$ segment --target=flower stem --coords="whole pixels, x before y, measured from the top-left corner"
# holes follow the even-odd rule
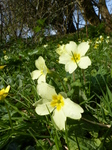
[[[83,118],[81,119],[92,124],[98,125],[103,127],[110,128],[112,126],[110,125],[106,125],[102,123],[98,123],[87,119],[85,118]]]
[[[72,75],[73,77],[73,81],[75,81],[75,73],[74,71]]]
[[[86,82],[84,70],[82,70],[83,77],[84,83],[85,85]]]
[[[66,126],[66,121],[65,123],[65,134],[67,145],[68,149],[70,149],[69,145],[68,136],[68,132]]]

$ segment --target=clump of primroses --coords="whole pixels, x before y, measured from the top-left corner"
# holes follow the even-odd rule
[[[54,122],[57,129],[61,130],[65,130],[65,124],[67,117],[71,118],[72,119],[78,119],[78,120],[82,117],[82,113],[84,112],[83,108],[78,104],[74,103],[70,98],[68,98],[66,93],[62,92],[61,92],[57,94],[54,87],[46,83],[46,78],[47,74],[52,73],[46,66],[44,58],[41,56],[35,61],[35,65],[37,69],[38,70],[34,70],[31,74],[31,76],[33,80],[37,79],[37,92],[40,97],[41,97],[40,100],[39,100],[33,104],[35,106],[35,110],[37,114],[42,116],[45,115],[50,115],[48,114],[52,113],[52,118]],[[84,55],[86,54],[86,53],[89,49],[89,43],[87,42],[83,42],[78,45],[75,42],[71,41],[67,44],[66,44],[58,45],[60,46],[56,49],[56,53],[60,54],[59,55],[59,63],[65,65],[65,71],[70,73],[71,74],[75,71],[77,67],[84,69],[89,68],[87,67],[91,65],[91,61],[89,57]]]

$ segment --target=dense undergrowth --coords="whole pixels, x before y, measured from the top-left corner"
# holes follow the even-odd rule
[[[29,42],[21,39],[1,45],[0,58],[0,66],[7,65],[2,69],[0,71],[0,90],[10,84],[11,88],[8,95],[5,99],[0,101],[0,149],[11,150],[35,150],[39,149],[60,150],[78,150],[76,149],[83,150],[110,150],[112,146],[112,78],[112,37],[105,34],[91,39],[85,37],[83,34],[79,36],[74,34],[61,37],[52,37],[44,38],[41,42],[37,43],[33,43],[31,39],[29,39]],[[40,116],[36,114],[35,109],[33,103],[40,99],[37,93],[36,88],[37,80],[32,81],[30,73],[35,69],[35,61],[40,55],[45,59],[47,67],[55,73],[47,76],[47,82],[55,87],[57,92],[64,91],[71,100],[81,105],[84,110],[81,120],[77,120],[67,119],[66,127],[66,131],[64,132],[56,129],[51,121],[50,116]],[[87,54],[91,60],[92,64],[86,70],[82,70],[78,68],[72,75],[66,72],[64,66],[58,63],[58,55],[55,50],[57,49],[59,45],[68,43],[69,41],[73,41],[78,44],[83,41],[87,41],[91,44]],[[55,75],[58,74],[58,77]]]

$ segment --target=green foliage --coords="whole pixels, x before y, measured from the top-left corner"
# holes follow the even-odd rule
[[[34,29],[35,33],[37,33],[42,30],[43,27],[45,27],[45,19],[38,19],[37,21],[37,25]]]
[[[47,19],[38,19],[37,22],[38,25],[43,27],[45,24],[45,20]]]
[[[15,149],[19,150],[23,149],[28,150],[35,150],[39,149],[46,150],[46,149],[50,150],[67,149],[74,150],[78,149],[83,150],[103,150],[101,149],[107,150],[111,149],[112,145],[112,127],[110,127],[112,124],[112,84],[111,86],[112,78],[112,65],[111,42],[106,43],[107,36],[103,37],[103,41],[99,44],[97,48],[93,48],[96,42],[96,38],[92,38],[92,41],[87,55],[91,58],[92,64],[89,68],[83,71],[79,69],[76,70],[74,75],[72,76],[65,72],[64,66],[58,64],[58,56],[55,51],[59,44],[67,43],[71,40],[74,41],[75,37],[74,35],[68,35],[62,38],[56,38],[52,37],[43,41],[43,43],[35,44],[29,38],[29,43],[19,39],[1,46],[0,57],[0,65],[7,65],[3,70],[0,70],[0,90],[4,87],[9,84],[11,85],[11,89],[8,95],[4,101],[0,101],[0,149],[12,150]],[[37,81],[32,81],[30,74],[32,71],[36,69],[35,65],[35,61],[40,55],[44,57],[47,67],[54,72],[47,76],[47,82],[55,87],[57,92],[66,92],[67,96],[75,102],[80,104],[84,109],[84,111],[82,119],[78,121],[67,118],[66,133],[56,130],[51,120],[50,116],[38,116],[35,111],[35,107],[32,105],[40,98],[36,90]],[[8,58],[4,59],[6,54]],[[46,48],[44,44],[48,44]],[[42,25],[41,20],[39,25]]]
[[[101,35],[105,34],[105,24],[103,23],[99,24],[101,25],[95,26],[89,25],[88,31],[89,35],[89,38],[92,38],[97,37]]]
[[[36,26],[34,29],[34,30],[37,34],[40,30],[41,32],[41,27],[40,26]]]

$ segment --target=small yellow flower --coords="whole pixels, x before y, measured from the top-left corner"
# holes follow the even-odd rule
[[[0,89],[0,100],[2,100],[7,96],[10,89],[10,85],[8,85],[5,90],[4,87],[1,91]]]
[[[89,38],[87,42],[90,44],[92,43],[92,42]]]
[[[62,45],[58,44],[58,48],[56,49],[56,53],[58,53],[60,55],[66,52],[65,49],[65,45],[63,43]]]
[[[63,42],[64,41],[60,41],[61,45]]]
[[[69,80],[66,78],[62,79],[66,82]]]
[[[4,66],[0,66],[0,70],[4,68],[6,65],[2,65]]]
[[[4,50],[3,53],[6,54],[6,50]]]
[[[94,48],[97,49],[99,45],[97,43],[96,45],[95,43]]]
[[[95,40],[97,41],[94,43],[98,44],[102,42],[100,40]]]

